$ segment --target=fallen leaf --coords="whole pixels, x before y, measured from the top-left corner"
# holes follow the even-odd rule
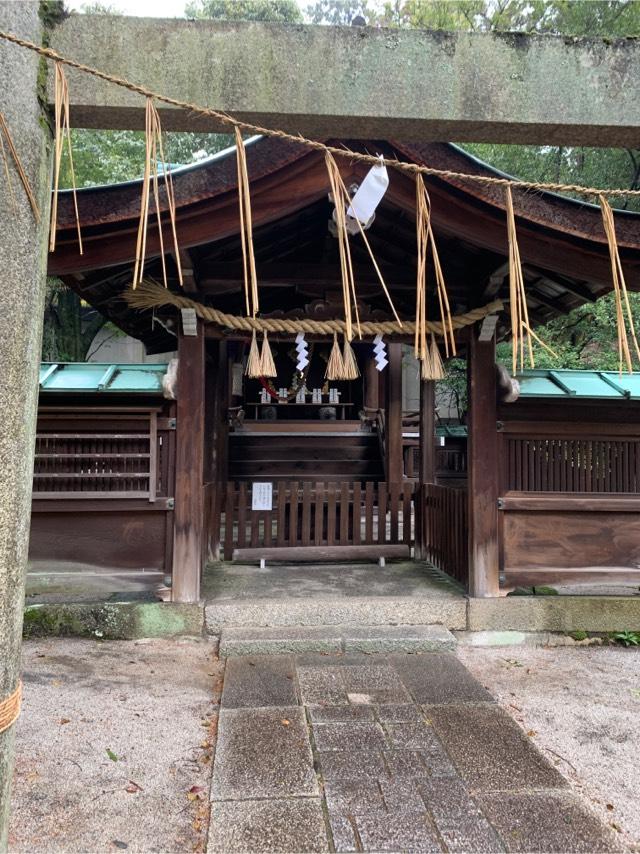
[[[59,724],[62,725],[70,723],[70,719],[65,718],[61,718],[59,721]]]
[[[534,737],[538,734],[537,731],[533,730],[529,730],[526,734],[530,737]]]
[[[613,804],[608,803],[607,805],[606,803],[606,809],[613,812],[614,808]]]
[[[125,842],[118,840],[113,839],[115,840],[112,840],[112,844],[116,846],[118,849],[122,849],[123,850],[128,848],[128,844]]]
[[[197,794],[203,791],[204,791],[204,787],[195,785],[189,789],[189,793],[192,794]]]
[[[135,793],[143,790],[141,786],[135,782],[130,780],[124,790],[129,793]]]
[[[108,757],[111,761],[116,762],[120,759],[118,757],[111,749],[107,748],[106,751]]]
[[[287,719],[282,719],[281,722],[284,726],[288,726],[290,725],[290,721]]]

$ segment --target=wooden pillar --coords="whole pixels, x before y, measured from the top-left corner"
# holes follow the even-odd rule
[[[386,474],[388,483],[402,482],[403,476],[402,439],[402,345],[398,343],[388,343],[388,364],[386,368],[386,389],[385,393],[386,413],[385,423],[386,441]]]
[[[178,338],[177,426],[176,441],[176,469],[172,598],[174,602],[195,602],[199,601],[203,550],[203,491],[205,428],[205,341],[203,323],[198,319],[197,336],[185,336],[180,332]]]
[[[364,404],[365,408],[375,410],[379,409],[379,382],[380,376],[375,364],[375,360],[372,355],[366,359],[365,366],[364,389]]]
[[[420,379],[420,412],[419,431],[420,435],[419,472],[419,478],[420,486],[435,482],[436,468],[435,427],[435,381]]]
[[[469,337],[467,370],[468,384],[468,500],[469,536],[469,593],[475,597],[491,597],[499,595],[499,551],[498,528],[498,440],[496,424],[496,392],[495,339],[479,342],[477,329],[473,328]]]
[[[228,477],[228,411],[230,403],[231,383],[231,370],[226,339],[216,342],[215,365],[215,378],[212,383],[212,393],[214,397],[212,420],[213,442],[212,476],[213,488],[212,513],[208,554],[211,559],[218,559],[220,550],[220,526],[221,514],[225,496]]]

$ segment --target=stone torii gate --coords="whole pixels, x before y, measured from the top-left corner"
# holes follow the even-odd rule
[[[475,34],[258,24],[152,20],[96,16],[73,16],[55,26],[34,0],[19,3],[1,0],[0,29],[40,44],[46,43],[62,54],[178,99],[232,113],[239,118],[312,136],[374,137],[406,139],[625,146],[637,144],[640,114],[636,85],[640,75],[640,44],[632,40],[572,39],[506,34]],[[12,693],[18,682],[25,572],[27,557],[40,347],[45,281],[52,137],[43,113],[49,99],[44,82],[44,62],[34,53],[6,42],[0,43],[1,106],[43,213],[37,224],[25,196],[15,188],[15,205],[4,186],[0,195],[0,252],[2,283],[0,297],[0,525],[0,700]],[[144,127],[144,99],[133,93],[69,71],[72,125],[78,127],[135,129]],[[497,557],[492,536],[496,512],[483,488],[483,463],[481,459],[470,468],[470,482],[478,504],[471,523],[473,589],[477,595],[491,595],[485,580]],[[0,851],[5,850],[14,727],[0,734]],[[159,104],[165,130],[222,130],[214,123]],[[473,342],[474,358],[486,366],[493,366],[494,342]],[[496,395],[492,369],[470,391],[476,399]]]

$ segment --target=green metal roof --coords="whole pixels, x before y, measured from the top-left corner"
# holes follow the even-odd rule
[[[40,367],[39,382],[39,390],[48,392],[107,393],[143,393],[150,394],[162,392],[162,380],[167,368],[167,364],[109,364],[93,363],[42,363]]]
[[[640,399],[640,374],[631,374],[606,371],[572,370],[526,370],[515,377],[520,382],[520,398],[598,399],[617,400],[627,399],[636,400]]]

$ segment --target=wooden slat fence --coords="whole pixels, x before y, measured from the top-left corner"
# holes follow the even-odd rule
[[[510,436],[505,437],[506,489],[516,491],[591,493],[640,493],[640,440],[627,438],[613,439],[597,439],[565,437],[552,438]]]
[[[457,580],[466,587],[468,583],[468,498],[466,489],[432,484],[425,484],[422,489],[418,503],[423,544],[423,557],[441,570]]]
[[[227,486],[223,524],[224,557],[230,559],[235,548],[256,547],[323,546],[383,544],[406,544],[411,546],[413,542],[413,508],[414,484],[407,482],[398,484],[349,482],[281,481],[273,484],[273,502],[271,511],[252,511],[251,482],[229,482]]]

